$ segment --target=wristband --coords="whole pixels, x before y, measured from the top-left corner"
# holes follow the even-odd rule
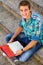
[[[24,52],[24,50],[22,49],[20,50]]]

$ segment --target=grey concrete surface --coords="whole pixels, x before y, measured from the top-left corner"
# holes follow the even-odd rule
[[[18,65],[43,65],[39,63],[41,62],[37,61],[33,56],[31,59],[24,63],[20,63],[22,64],[18,63]],[[17,64],[17,63],[16,62],[16,64]]]
[[[11,65],[8,60],[4,57],[3,57],[1,53],[0,54],[0,65]]]
[[[21,65],[43,65],[33,57],[30,59],[30,60],[24,63],[18,64]],[[0,65],[11,65],[5,57],[4,58],[0,52]],[[6,34],[3,29],[0,28],[0,39],[1,39],[0,44],[1,46],[4,42],[5,44],[4,37]],[[16,64],[18,65],[17,62]],[[2,40],[3,40],[3,41],[2,42]],[[14,63],[14,62],[13,61],[13,63]]]
[[[1,46],[4,42],[5,44],[5,40],[4,37],[6,34],[2,29],[0,26],[0,44]]]
[[[17,17],[15,17],[10,13],[1,6],[0,13],[0,19],[3,21],[1,23],[7,28],[11,31],[14,32],[18,26],[19,24],[19,20],[15,18]],[[37,53],[41,55],[39,56],[43,58],[43,52],[41,52],[41,50],[38,52]],[[15,1],[16,3],[18,2],[16,1]],[[41,54],[39,53],[42,53],[42,54]]]
[[[11,31],[14,32],[18,26],[19,24],[19,20],[5,9],[3,8],[2,5],[0,5],[0,20],[1,20],[1,22],[3,25]],[[30,59],[30,61],[28,61],[27,63],[25,63],[25,65],[42,65],[39,62],[34,59]],[[0,36],[1,37],[0,40],[1,40],[0,43],[2,43],[3,44],[5,41],[3,41],[4,40],[4,37],[7,34],[2,30],[2,28],[0,27]],[[43,48],[41,49],[37,52],[41,58],[43,59]],[[11,0],[12,5],[11,6],[14,5],[16,7],[18,4],[16,4],[18,2],[18,0],[15,1],[15,5],[12,2],[14,1]],[[4,65],[4,63],[2,63],[2,61],[0,61],[0,63],[2,63],[2,65]],[[14,10],[18,12],[17,8]],[[6,0],[5,0],[6,1]],[[8,1],[8,0],[7,1]],[[10,0],[9,0],[10,1]],[[3,59],[3,58],[2,58]],[[23,65],[23,64],[22,65]]]
[[[43,65],[41,63],[36,60],[36,59],[32,57],[30,60],[25,63],[19,64],[20,65]],[[5,57],[4,58],[0,52],[0,65],[11,65]],[[0,44],[1,46],[4,42],[5,43],[4,37],[6,34],[2,28],[0,28]]]
[[[29,0],[33,8],[34,9],[36,9],[34,10],[41,14],[43,14],[43,6],[42,8],[43,4],[43,1],[41,0],[42,1],[38,0],[34,1],[36,0]],[[19,3],[21,0],[0,0],[7,5],[14,10],[15,10],[15,12],[19,13],[18,7]],[[41,3],[42,6],[40,6]],[[38,2],[37,3],[37,1],[38,1]]]
[[[2,24],[3,22],[3,25],[7,27],[10,31],[14,32],[16,28],[17,28],[19,24],[19,20],[17,19],[15,18],[17,17],[15,17],[10,13],[6,10],[5,9],[4,10],[2,6],[0,12],[0,19]],[[17,23],[17,24],[16,25],[16,23]],[[13,29],[12,30],[12,28],[13,28]]]
[[[6,42],[4,38],[4,37],[6,34],[4,30],[0,27],[0,45],[4,44]],[[6,58],[2,56],[1,51],[0,54],[0,65],[11,65],[11,63],[9,63],[9,62]]]
[[[43,0],[31,0],[40,6],[43,7]]]

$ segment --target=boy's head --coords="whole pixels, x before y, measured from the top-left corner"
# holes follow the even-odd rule
[[[24,18],[28,18],[31,14],[31,7],[30,3],[26,0],[22,0],[19,4],[20,15]]]

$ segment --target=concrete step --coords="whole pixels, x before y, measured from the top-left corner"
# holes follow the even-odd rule
[[[4,24],[6,28],[7,28],[12,32],[14,32],[17,27],[18,27],[19,23],[19,19],[18,19],[10,13],[4,8],[1,6],[0,13],[0,19],[2,24],[3,22],[3,26]],[[17,24],[16,25],[16,23],[17,23]],[[12,28],[13,28],[13,29],[12,30]]]
[[[0,52],[0,65],[11,65],[11,63],[9,63],[9,62],[5,57],[4,58]]]
[[[6,56],[6,57],[4,57],[2,56],[2,53],[0,53],[0,63],[2,65],[6,64],[6,65],[16,65],[16,64],[18,65],[43,65],[33,57],[30,60],[24,63],[18,64],[17,63],[15,64],[13,59],[15,59],[13,58],[13,59],[10,59]],[[1,37],[0,38],[1,40],[1,44],[6,41],[2,41],[2,40],[4,40],[4,37],[6,34],[9,33],[9,31],[8,32],[5,32],[5,30],[2,24],[0,24],[1,27],[0,28],[1,31],[0,32]],[[2,32],[2,31],[4,31]],[[3,32],[4,32],[4,33]],[[13,60],[13,61],[12,60]]]
[[[3,4],[4,7],[10,12],[18,18],[21,18],[17,16],[19,15],[16,13],[20,13],[17,11],[17,7],[16,7],[14,2],[9,0],[4,1],[6,0],[2,0]],[[10,7],[10,11],[9,9]],[[6,5],[6,6],[5,7],[5,5]],[[7,9],[7,7],[8,7],[8,8]]]
[[[43,7],[43,0],[30,0],[34,2],[41,7]]]
[[[1,13],[0,17],[0,21],[1,19],[0,23],[2,23],[6,28],[12,32],[13,31],[14,32],[16,28],[17,25],[18,27],[19,21],[20,20],[15,17],[4,8],[3,9],[3,5],[0,10],[0,15]],[[40,57],[41,58],[43,59],[43,51],[42,53],[43,47],[40,51],[39,49],[39,53],[38,51],[37,53]],[[17,21],[17,22],[16,23],[16,21]],[[10,26],[9,27],[9,25],[10,25]],[[13,28],[13,29],[12,30],[12,28]],[[42,62],[42,61],[41,60],[41,62]]]
[[[5,28],[0,22],[0,44],[1,46],[4,42],[5,44],[5,41],[4,36],[8,33],[10,33],[10,31],[5,31],[9,29]],[[8,65],[15,65],[14,60],[12,62],[12,59],[10,59],[7,57],[3,57],[1,53],[0,57],[1,61],[0,62],[1,65],[5,64]],[[21,63],[20,65],[43,65],[33,57],[30,59],[30,60],[25,63]],[[3,64],[2,62],[3,60]],[[3,41],[2,42],[2,40],[3,40]]]
[[[5,40],[4,37],[7,33],[2,28],[0,24],[0,45],[4,44],[5,43]],[[2,56],[1,52],[0,52],[0,65],[11,65],[11,63],[6,58]],[[0,50],[1,51],[1,50]]]
[[[36,12],[43,16],[43,1],[41,0],[30,0],[32,7],[34,10]]]
[[[43,14],[43,3],[42,5],[43,1],[41,0],[42,1],[38,0],[34,1],[36,0],[30,0],[32,7],[35,11],[41,14]],[[8,6],[13,10],[18,13],[19,13],[18,6],[19,2],[21,1],[19,0],[1,0],[2,2]]]
[[[0,44],[1,46],[4,42],[5,43],[4,35],[5,36],[6,35],[5,31],[2,30],[1,25],[0,26]],[[4,41],[3,42],[3,40],[4,40]]]

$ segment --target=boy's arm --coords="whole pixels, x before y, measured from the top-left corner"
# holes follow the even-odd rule
[[[41,23],[42,25],[41,21],[37,23],[35,27],[35,30],[38,31],[34,33],[36,34],[31,37],[32,41],[23,49],[25,51],[31,48],[36,44],[37,44],[38,40],[39,42],[39,38],[41,31]],[[37,26],[37,24],[38,24],[38,25]],[[37,30],[37,28],[38,28],[38,29]]]
[[[12,43],[10,42],[14,42],[13,41],[16,37],[22,30],[22,27],[19,26],[16,30],[14,34],[10,40],[9,42]]]
[[[23,48],[23,51],[26,51],[31,48],[36,44],[37,44],[37,41],[33,40],[27,45],[27,46]]]
[[[20,55],[24,52],[28,50],[34,46],[36,43],[37,45],[37,41],[33,40],[31,42],[22,49],[17,51],[16,54],[16,56]]]

